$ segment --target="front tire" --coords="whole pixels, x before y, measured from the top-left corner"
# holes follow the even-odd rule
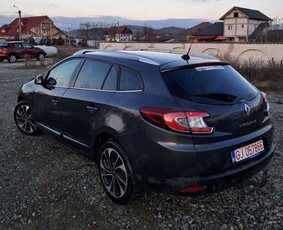
[[[12,54],[10,54],[8,58],[8,62],[10,63],[14,63],[18,60],[17,59],[16,55]]]
[[[39,131],[34,122],[32,116],[29,105],[26,102],[22,101],[17,104],[14,110],[14,120],[19,130],[23,133],[27,135],[34,135],[39,133]]]
[[[125,204],[129,202],[134,196],[138,194],[139,188],[137,181],[130,164],[127,156],[121,146],[117,143],[113,141],[107,141],[102,147],[99,154],[98,169],[99,167],[99,174],[102,185],[107,194],[112,200],[114,202],[120,204]]]

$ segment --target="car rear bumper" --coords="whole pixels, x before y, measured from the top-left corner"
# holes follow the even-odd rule
[[[204,186],[206,187],[205,191],[215,191],[220,190],[241,182],[245,179],[251,176],[259,171],[269,164],[270,160],[272,159],[275,148],[273,144],[268,152],[262,158],[254,160],[254,159],[247,163],[228,170],[224,171],[220,173],[206,176],[187,177],[173,178],[168,179],[160,178],[149,177],[145,175],[138,174],[137,177],[140,182],[155,186],[163,189],[169,192],[179,192],[183,189],[189,187]]]

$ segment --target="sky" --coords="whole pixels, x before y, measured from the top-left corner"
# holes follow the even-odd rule
[[[0,15],[16,15],[18,10],[12,5],[14,5],[20,9],[24,16],[30,16],[47,15],[51,17],[57,16],[72,17],[116,16],[134,20],[156,20],[172,18],[181,19],[192,18],[190,19],[200,18],[210,20],[217,20],[234,6],[244,7],[245,8],[256,9],[273,19],[276,17],[283,18],[283,0],[74,0],[4,0],[0,0]]]

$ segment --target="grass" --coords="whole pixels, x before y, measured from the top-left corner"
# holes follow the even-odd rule
[[[227,61],[242,75],[250,82],[260,89],[262,90],[281,91],[282,93],[283,83],[283,62],[276,62],[273,60],[267,61],[260,61],[251,59],[247,61],[241,62],[234,60],[230,58],[222,58],[222,60],[226,60]]]

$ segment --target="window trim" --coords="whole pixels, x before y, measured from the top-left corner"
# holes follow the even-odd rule
[[[109,90],[97,89],[85,88],[71,87],[67,87],[70,89],[82,90],[93,91],[101,92],[116,93],[122,93],[137,92],[141,92],[144,90],[126,90],[128,91],[124,90],[126,91]]]

